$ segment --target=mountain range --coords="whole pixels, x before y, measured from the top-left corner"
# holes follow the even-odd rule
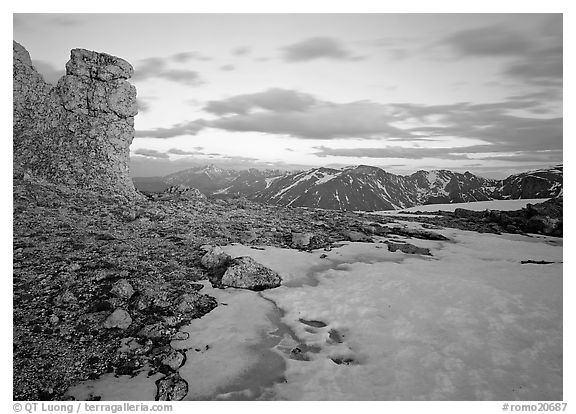
[[[443,203],[457,203],[497,199],[546,198],[561,196],[563,192],[563,165],[515,174],[501,180],[484,178],[468,172],[460,173],[447,170],[420,170],[410,175],[395,175],[377,167],[362,165],[337,169],[321,167],[297,172],[284,172],[277,170],[234,170],[222,169],[211,165],[183,170],[163,177],[133,178],[136,188],[144,192],[159,192],[173,185],[184,185],[195,188],[208,195],[219,197],[242,196],[255,201],[275,205],[342,210],[395,210],[419,205]]]

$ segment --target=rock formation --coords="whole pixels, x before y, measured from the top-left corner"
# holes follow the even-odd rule
[[[137,113],[136,88],[126,81],[133,75],[133,67],[125,60],[106,54],[80,49],[73,49],[69,61],[66,65],[66,73],[54,87],[46,83],[35,69],[28,53],[20,44],[13,42],[13,103],[14,115],[13,122],[14,172],[16,176],[32,176],[54,183],[85,189],[94,189],[133,198],[137,195],[129,175],[129,147],[134,136],[134,117]]]

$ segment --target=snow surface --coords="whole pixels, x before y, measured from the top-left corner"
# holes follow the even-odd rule
[[[325,173],[322,177],[317,180],[315,184],[318,185],[323,184],[331,180],[340,176],[340,173],[334,174]]]
[[[283,177],[279,176],[276,176],[278,177],[271,177],[265,178],[266,186],[265,188],[267,189],[273,182]]]
[[[182,341],[173,341],[172,346],[177,349],[186,349],[187,362],[178,370],[182,378],[188,382],[189,390],[186,400],[213,399],[219,394],[225,394],[234,391],[244,391],[243,387],[239,390],[235,383],[239,381],[244,385],[249,396],[258,389],[258,382],[251,378],[241,379],[254,368],[258,374],[251,376],[256,378],[263,373],[261,366],[271,365],[274,369],[269,375],[278,381],[282,375],[284,363],[281,357],[267,348],[266,342],[263,338],[268,331],[273,331],[275,327],[267,316],[275,309],[271,303],[261,298],[256,292],[233,289],[220,290],[212,288],[206,282],[203,292],[215,297],[219,303],[218,307],[202,318],[195,320],[181,331],[189,333],[189,339]]]
[[[321,347],[309,362],[287,359],[286,382],[277,383],[265,398],[303,400],[553,400],[562,398],[562,263],[561,239],[518,236],[512,240],[500,236],[455,230],[443,230],[454,242],[410,240],[413,244],[431,249],[434,255],[430,260],[405,256],[402,262],[387,260],[364,263],[346,249],[375,253],[377,245],[352,243],[329,253],[328,262],[337,254],[348,256],[352,263],[317,272],[318,286],[282,287],[262,293],[264,297],[272,299],[285,313],[283,320],[304,343]],[[266,253],[268,266],[284,274],[301,265],[294,260],[294,251],[268,248]],[[299,322],[300,318],[325,322],[326,328],[312,328]],[[336,329],[343,337],[343,343],[328,343],[330,329]],[[519,261],[528,259],[554,261],[549,265],[522,265]],[[334,363],[331,358],[351,360],[350,365]],[[384,248],[377,251],[382,258],[393,255]]]
[[[389,252],[384,243],[345,243],[339,248],[309,252],[269,247],[259,250],[240,245],[225,246],[225,250],[233,256],[247,255],[278,272],[284,280],[281,287],[257,293],[238,289],[215,290],[206,282],[203,291],[217,298],[219,307],[182,329],[191,335],[187,341],[173,341],[172,346],[186,350],[187,360],[179,373],[189,384],[189,399],[346,400],[562,400],[562,239],[548,237],[504,236],[451,229],[437,230],[452,240],[432,241],[394,237],[396,242],[405,241],[432,250],[432,257]],[[315,351],[306,353],[307,360],[290,358],[290,350],[303,344]],[[528,259],[552,261],[549,265],[520,264]],[[323,322],[325,327],[312,327],[301,320]],[[402,227],[421,228],[419,223],[401,222]]]
[[[525,199],[503,200],[496,200],[462,203],[440,204],[423,205],[406,208],[396,212],[399,212],[397,213],[422,211],[426,212],[439,211],[453,211],[458,208],[460,208],[477,211],[490,210],[496,210],[507,211],[518,210],[525,207],[529,203],[534,204],[541,203],[549,199],[547,198],[544,199]],[[383,211],[383,213],[394,214],[393,210],[388,211]]]
[[[64,396],[72,396],[77,400],[90,400],[94,397],[100,397],[104,401],[154,401],[157,389],[155,381],[165,376],[159,373],[148,377],[149,368],[140,371],[134,378],[127,375],[117,376],[111,373],[102,375],[99,379],[84,381],[69,388]]]

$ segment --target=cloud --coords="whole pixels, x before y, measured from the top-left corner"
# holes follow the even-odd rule
[[[202,83],[197,72],[189,70],[181,69],[170,69],[159,74],[158,77],[168,80],[189,85],[197,85]]]
[[[562,151],[519,151],[514,153],[500,152],[502,148],[498,146],[478,145],[473,146],[452,148],[430,148],[414,147],[410,148],[400,147],[370,148],[330,148],[323,146],[315,147],[318,151],[314,154],[319,157],[335,156],[340,157],[363,158],[387,158],[419,160],[426,158],[434,158],[452,160],[469,160],[527,162],[562,162]]]
[[[209,61],[213,60],[211,57],[200,54],[202,53],[196,52],[183,52],[172,55],[171,58],[172,60],[179,63],[183,63],[187,62],[191,60],[200,61]]]
[[[167,151],[168,154],[183,155],[200,155],[204,154],[204,153],[198,150],[192,151],[187,151],[175,148],[172,148]],[[197,149],[203,149],[200,147],[194,147]]]
[[[59,69],[54,66],[50,63],[42,60],[33,60],[33,65],[42,76],[45,81],[53,85],[56,85],[59,79],[66,74],[64,69]]]
[[[327,59],[344,61],[359,60],[363,57],[354,55],[351,51],[347,50],[338,40],[328,37],[314,37],[281,48],[283,55],[283,59],[288,62],[302,62],[320,59]]]
[[[277,88],[256,93],[237,95],[218,101],[209,101],[203,110],[215,116],[211,119],[201,119],[155,130],[137,131],[136,136],[145,137],[168,138],[181,135],[194,135],[204,128],[213,128],[236,132],[255,132],[288,136],[292,138],[326,140],[352,138],[384,141],[389,143],[404,142],[424,142],[454,140],[460,138],[471,139],[485,144],[463,151],[456,148],[430,151],[424,156],[438,156],[448,152],[453,159],[462,158],[465,152],[486,153],[555,150],[562,150],[563,119],[554,115],[545,117],[549,110],[553,114],[557,112],[558,94],[553,91],[539,91],[513,96],[504,101],[476,104],[465,102],[441,105],[425,105],[405,103],[384,104],[368,101],[337,103],[321,100],[312,95],[297,91]],[[399,157],[407,157],[408,150],[394,149]],[[417,156],[422,157],[425,151],[421,150]],[[538,116],[530,116],[536,112]]]
[[[407,59],[420,50],[418,50],[421,46],[422,40],[416,37],[396,36],[390,36],[362,42],[368,46],[377,48],[385,52],[389,59],[396,61]]]
[[[225,71],[233,71],[235,70],[235,66],[230,64],[227,64],[220,67],[220,70]]]
[[[472,29],[468,29],[455,32],[444,38],[438,43],[449,48],[456,57],[467,57],[471,56],[480,57],[499,57],[520,56],[527,52],[531,47],[531,42],[527,37],[502,25],[491,25]]]
[[[82,21],[80,19],[71,17],[66,15],[62,15],[54,17],[53,17],[48,21],[53,24],[64,27],[70,27],[77,26],[82,24]]]
[[[196,135],[199,131],[203,129],[205,125],[205,121],[198,120],[177,124],[168,128],[160,128],[148,130],[136,130],[135,136],[139,138],[161,138],[165,139],[183,135]]]
[[[447,49],[453,58],[499,58],[506,59],[502,75],[507,78],[524,84],[559,87],[562,83],[563,46],[562,41],[562,14],[548,16],[540,26],[536,26],[524,31],[514,30],[501,24],[498,24],[455,32],[437,42],[436,46]]]
[[[208,126],[231,131],[249,131],[287,135],[294,137],[308,139],[361,138],[403,137],[407,138],[412,135],[403,130],[389,125],[394,121],[385,106],[370,102],[354,102],[346,104],[339,104],[318,101],[313,104],[298,110],[275,110],[259,111],[223,117],[208,122]]]
[[[386,104],[365,101],[338,103],[322,101],[311,95],[291,90],[279,89],[270,89],[259,93],[234,96],[220,101],[210,101],[203,110],[221,117],[206,122],[205,126],[232,131],[248,131],[286,135],[299,138],[312,139],[354,138],[408,141],[431,140],[439,136],[458,137],[480,139],[492,144],[540,149],[550,146],[556,148],[561,147],[562,135],[562,120],[558,118],[534,118],[510,115],[510,111],[543,109],[548,103],[535,96],[483,104],[460,103],[447,105]],[[404,121],[417,122],[420,126],[399,128],[397,123]]]
[[[132,78],[135,81],[157,78],[163,79],[187,85],[195,86],[203,83],[198,73],[194,71],[185,69],[168,69],[166,66],[166,59],[158,58],[149,58],[140,60],[138,64],[135,68],[134,74]]]
[[[251,48],[247,47],[239,47],[232,50],[232,54],[236,55],[237,56],[243,56],[247,55],[251,53]]]
[[[213,114],[219,115],[234,114],[244,115],[255,109],[261,109],[280,112],[301,111],[308,108],[317,101],[313,96],[295,91],[277,88],[273,88],[259,93],[239,95],[219,101],[209,101],[204,110]]]
[[[134,154],[152,158],[158,158],[165,159],[169,158],[168,154],[166,153],[160,152],[156,150],[150,149],[138,149],[134,151]]]
[[[209,102],[203,110],[221,117],[204,121],[204,126],[232,131],[247,131],[286,135],[298,138],[311,139],[355,138],[366,139],[385,139],[389,141],[430,141],[437,137],[458,137],[476,139],[511,150],[527,150],[556,149],[562,147],[562,119],[555,117],[548,118],[513,115],[514,111],[544,112],[550,105],[557,104],[554,93],[548,92],[548,101],[542,92],[516,96],[504,101],[480,104],[464,103],[441,105],[394,104],[382,104],[369,101],[359,101],[347,103],[335,103],[320,100],[310,94],[284,89],[270,89],[259,93],[239,95],[222,100]],[[407,123],[415,126],[400,128]]]
[[[395,147],[373,148],[355,148],[351,149],[345,148],[330,148],[323,146],[318,147],[314,147],[319,151],[313,154],[319,157],[335,156],[346,157],[375,158],[395,158],[416,159],[431,158],[454,159],[469,159],[465,154],[452,153],[453,148],[413,148]]]
[[[451,105],[428,106],[407,104],[397,105],[398,109],[403,111],[402,116],[421,120],[424,125],[419,127],[409,128],[409,132],[427,136],[447,136],[479,139],[494,145],[498,145],[500,151],[546,150],[562,148],[562,131],[563,119],[559,117],[545,118],[538,118],[510,115],[509,110],[521,107],[531,108],[538,103],[533,102],[527,103],[511,101],[492,104],[475,104],[463,103]],[[425,125],[427,117],[434,114],[442,125]]]
[[[149,103],[146,99],[138,97],[137,100],[138,113],[144,113],[149,112],[150,108],[150,104]]]
[[[544,86],[561,86],[563,75],[563,49],[562,44],[543,49],[537,50],[509,64],[503,73],[510,78],[526,83]]]

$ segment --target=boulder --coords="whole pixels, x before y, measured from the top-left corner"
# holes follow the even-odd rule
[[[398,250],[402,251],[403,253],[410,254],[415,254],[426,255],[431,256],[430,249],[426,248],[419,247],[408,243],[396,243],[388,241],[384,243],[386,243],[390,252],[394,252]]]
[[[361,232],[357,231],[346,231],[345,233],[344,231],[344,236],[349,240],[353,242],[373,242],[372,237],[371,237]]]
[[[129,300],[132,296],[134,294],[134,290],[130,283],[125,279],[120,279],[113,284],[111,289],[111,293],[122,299]]]
[[[224,286],[247,289],[259,291],[280,286],[282,279],[276,272],[260,264],[249,256],[233,258],[231,264],[228,268],[221,279],[221,284]]]
[[[132,324],[132,319],[128,312],[122,309],[116,309],[113,313],[108,316],[103,325],[106,329],[118,328],[123,330],[128,328]]]

